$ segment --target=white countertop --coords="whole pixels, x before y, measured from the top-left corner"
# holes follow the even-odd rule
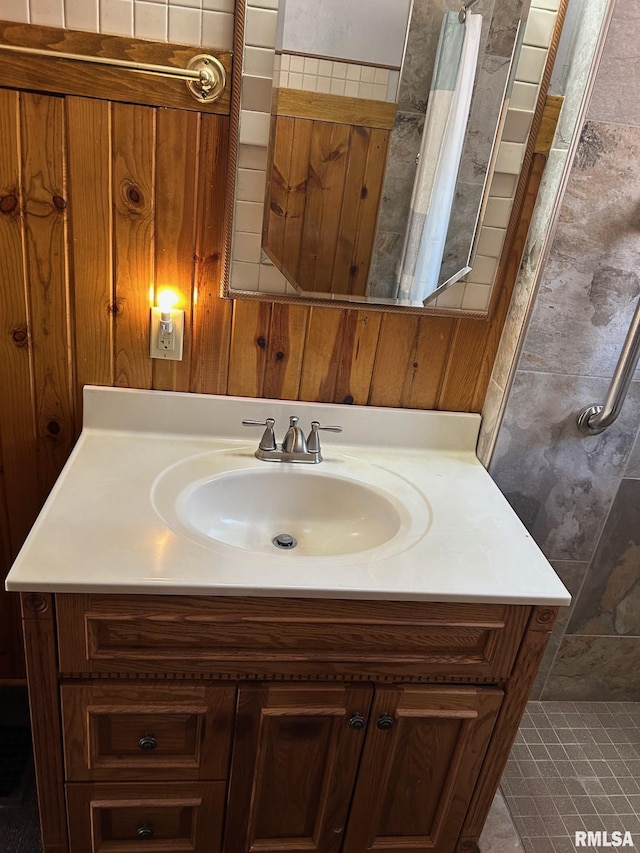
[[[5,588],[24,591],[283,596],[565,605],[571,600],[568,592],[474,454],[480,419],[477,415],[416,411],[89,387],[85,389],[84,428],[76,446],[8,576]],[[416,534],[364,552],[337,556],[300,556],[295,550],[257,555],[195,535],[186,535],[167,513],[159,514],[157,495],[175,470],[196,472],[201,479],[216,475],[222,458],[244,469],[280,467],[295,476],[297,470],[334,476],[368,471],[371,481],[396,482],[415,495],[413,514],[422,521]],[[279,440],[292,414],[298,415],[306,433],[311,419],[343,425],[342,435],[323,434],[323,463],[311,466],[258,461],[253,455],[262,431],[241,426],[241,419],[274,417]]]

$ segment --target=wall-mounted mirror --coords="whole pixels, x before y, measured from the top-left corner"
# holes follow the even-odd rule
[[[236,298],[248,292],[419,308],[432,303],[444,289],[473,270],[477,257],[487,266],[479,237],[522,34],[529,0],[475,0],[466,11],[450,0],[322,0],[263,0],[265,8],[248,7],[244,31],[243,72],[233,241],[228,293]],[[482,311],[483,305],[461,306]]]

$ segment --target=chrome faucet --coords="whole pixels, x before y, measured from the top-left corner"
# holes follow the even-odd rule
[[[255,454],[257,458],[264,461],[285,462],[295,462],[313,464],[321,463],[322,459],[319,430],[342,432],[342,426],[323,426],[317,421],[312,421],[310,434],[306,438],[303,431],[298,425],[299,417],[290,415],[289,427],[281,444],[277,443],[274,430],[275,421],[272,417],[262,421],[245,419],[241,422],[246,426],[264,426],[265,428]]]

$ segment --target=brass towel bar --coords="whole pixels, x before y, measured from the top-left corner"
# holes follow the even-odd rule
[[[113,67],[171,78],[184,79],[189,91],[199,102],[206,103],[218,100],[224,91],[226,84],[226,73],[223,65],[216,57],[206,54],[200,54],[193,57],[185,68],[158,65],[104,57],[82,55],[16,45],[0,44],[0,51],[9,51],[22,54],[80,62]]]

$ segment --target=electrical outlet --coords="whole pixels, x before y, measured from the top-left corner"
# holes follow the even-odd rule
[[[162,309],[152,306],[151,313],[150,344],[150,357],[168,360],[182,360],[184,333],[184,311],[177,309],[171,309],[169,323],[162,322]]]

